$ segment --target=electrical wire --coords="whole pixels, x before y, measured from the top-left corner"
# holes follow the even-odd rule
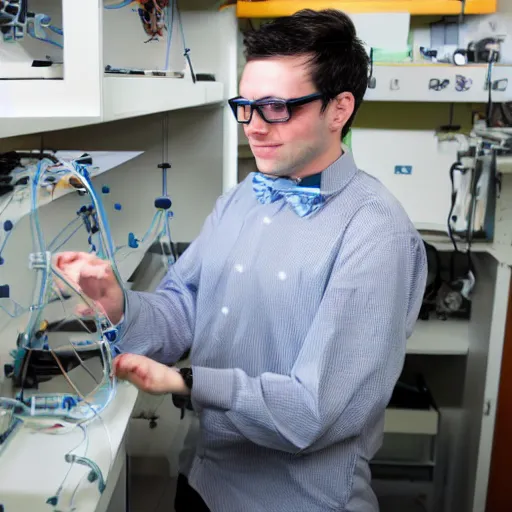
[[[490,127],[492,123],[491,120],[493,107],[492,102],[492,58],[490,58],[488,63],[487,70],[486,81],[488,92],[488,99],[486,107],[486,122],[488,127]],[[491,56],[494,54],[491,50]]]
[[[454,174],[456,171],[464,174],[469,170],[464,167],[460,161],[456,161],[450,168],[449,174],[450,178],[451,186],[451,204],[448,216],[447,223],[448,234],[454,248],[454,252],[461,252],[458,246],[454,236],[452,225],[453,220],[452,218],[455,205],[456,201],[457,193],[455,189]]]
[[[458,161],[451,165],[450,171],[451,193],[451,204],[448,216],[447,223],[448,234],[454,248],[454,252],[452,254],[450,266],[451,270],[450,272],[452,281],[454,280],[455,268],[455,255],[462,254],[466,256],[467,262],[468,270],[475,273],[474,266],[471,255],[471,250],[473,223],[472,214],[469,215],[468,224],[466,231],[466,251],[464,252],[460,250],[456,241],[455,238],[452,226],[452,218],[456,200],[457,194],[454,183],[454,173],[457,172],[464,174],[470,170],[459,161]],[[470,188],[472,197],[472,205],[474,201],[474,187],[473,182]]]
[[[173,3],[175,3],[176,14],[177,16],[180,30],[182,41],[184,51],[184,55],[188,63],[193,83],[196,83],[196,77],[193,68],[190,56],[190,48],[187,47],[185,37],[181,15],[178,5],[178,0],[173,0]]]
[[[166,23],[167,31],[166,54],[165,63],[165,71],[169,71],[170,61],[170,56],[172,37],[173,33],[174,17],[174,0],[170,0],[170,4],[171,8],[169,8],[169,4],[166,8],[166,15],[167,25]]]

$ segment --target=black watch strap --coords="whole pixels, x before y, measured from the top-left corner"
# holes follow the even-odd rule
[[[190,368],[181,368],[180,371],[181,376],[182,376],[187,387],[191,390],[193,386],[193,376],[192,369]]]

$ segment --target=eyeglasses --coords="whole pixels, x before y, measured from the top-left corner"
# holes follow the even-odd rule
[[[317,100],[323,98],[322,93],[314,93],[302,97],[286,100],[278,98],[265,98],[257,100],[250,100],[240,97],[231,98],[228,102],[238,123],[249,124],[252,118],[253,112],[256,109],[263,120],[269,123],[281,123],[286,122],[291,118],[292,112],[292,107],[303,105]]]

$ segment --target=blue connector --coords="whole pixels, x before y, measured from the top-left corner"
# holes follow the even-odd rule
[[[134,248],[135,249],[139,247],[138,241],[135,236],[131,231],[128,236],[128,244],[130,248]]]

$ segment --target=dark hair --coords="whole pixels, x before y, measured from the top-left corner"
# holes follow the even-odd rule
[[[346,135],[362,102],[368,83],[369,58],[361,41],[356,35],[355,27],[351,19],[343,12],[332,9],[318,11],[304,9],[290,16],[282,17],[264,24],[259,28],[244,32],[245,57],[247,61],[268,57],[310,55],[311,79],[317,89],[324,97],[322,111],[326,108],[329,102],[342,92],[351,92],[355,99],[354,112],[342,130],[342,137]]]

